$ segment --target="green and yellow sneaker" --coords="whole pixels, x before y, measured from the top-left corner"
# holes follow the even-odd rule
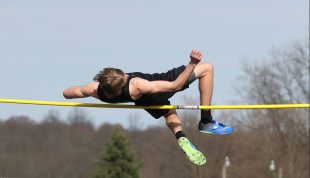
[[[202,153],[196,149],[194,145],[192,145],[190,141],[185,137],[181,137],[178,139],[178,143],[181,148],[185,153],[190,161],[197,165],[202,165],[206,163],[206,159]]]

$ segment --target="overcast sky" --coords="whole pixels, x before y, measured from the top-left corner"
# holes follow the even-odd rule
[[[241,62],[245,59],[256,61],[266,59],[271,48],[276,47],[297,39],[302,39],[307,36],[309,25],[309,0],[258,0],[254,1],[242,0],[229,1],[220,0],[216,1],[206,0],[193,1],[173,0],[166,1],[162,0],[153,1],[139,0],[123,1],[115,0],[111,1],[101,0],[43,0],[0,0],[0,78],[1,84],[0,91],[0,98],[66,101],[62,95],[62,91],[69,86],[85,84],[91,81],[94,75],[104,67],[116,67],[128,72],[138,71],[151,73],[156,72],[162,72],[189,62],[189,54],[192,49],[198,49],[203,52],[205,61],[212,63],[215,67],[216,72],[213,104],[230,104],[235,97],[232,86],[240,72]],[[151,125],[161,123],[154,119],[142,110],[116,109],[104,109],[84,108],[93,122],[97,125],[103,122],[122,123],[126,126],[128,115],[136,113],[141,117],[145,125]],[[61,107],[6,104],[0,104],[0,120],[4,120],[13,115],[27,115],[40,122],[49,110],[58,110],[64,120],[73,108]],[[176,95],[172,100],[172,104],[184,104],[183,97],[188,96],[198,98],[199,94],[196,81],[187,91]],[[93,99],[77,99],[76,102],[100,102]]]

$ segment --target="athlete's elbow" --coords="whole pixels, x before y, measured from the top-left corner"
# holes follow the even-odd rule
[[[177,91],[181,90],[183,86],[179,83],[174,81],[175,82],[172,82],[171,90],[173,91]]]

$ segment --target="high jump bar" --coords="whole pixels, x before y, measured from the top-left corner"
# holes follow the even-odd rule
[[[210,106],[200,105],[163,105],[141,106],[132,105],[120,104],[104,104],[90,103],[68,102],[43,101],[41,100],[30,100],[12,99],[0,98],[0,103],[26,104],[35,105],[40,105],[61,106],[82,107],[108,108],[118,108],[139,109],[278,109],[299,108],[310,108],[310,104],[309,103],[305,104],[265,104],[245,105],[214,105]]]

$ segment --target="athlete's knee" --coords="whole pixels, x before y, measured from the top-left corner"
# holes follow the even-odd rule
[[[170,116],[174,114],[176,115],[176,110],[175,109],[171,109],[163,116],[167,119],[168,117],[172,117]]]
[[[195,69],[195,73],[197,78],[198,78],[202,77],[211,73],[212,74],[214,73],[214,69],[213,65],[207,62],[201,62]]]
[[[204,67],[207,72],[213,72],[214,70],[214,68],[213,64],[207,62],[203,62]]]
[[[168,113],[164,115],[164,116],[166,120],[166,124],[169,125],[175,123],[180,124],[180,119],[178,117],[175,109],[171,109]]]

